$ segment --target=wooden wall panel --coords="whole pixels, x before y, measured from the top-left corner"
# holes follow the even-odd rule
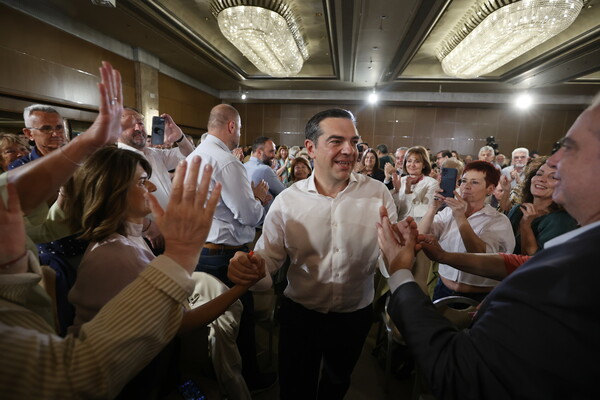
[[[160,113],[167,113],[171,115],[177,124],[181,126],[184,132],[186,127],[193,128],[185,132],[194,136],[198,136],[194,129],[206,130],[210,110],[216,105],[221,103],[220,99],[161,73],[158,73],[158,82],[159,108]]]
[[[18,96],[36,102],[46,102],[87,109],[96,109],[100,103],[96,84],[99,80],[98,68],[102,60],[110,61],[122,74],[124,97],[126,104],[135,104],[135,75],[133,62],[19,12],[5,6],[0,6],[1,21],[0,26],[0,57],[3,61],[0,68],[0,94]],[[7,109],[9,111],[18,112],[23,110]]]
[[[421,145],[435,152],[444,149],[456,150],[463,155],[470,154],[475,156],[480,148],[485,145],[487,137],[494,136],[501,152],[509,156],[514,148],[524,146],[543,154],[549,153],[554,143],[565,134],[581,111],[548,109],[536,110],[526,113],[520,113],[513,109],[501,108],[431,107],[386,106],[365,106],[353,104],[341,105],[338,106],[353,111],[357,119],[357,127],[363,141],[367,141],[372,148],[381,143],[387,144],[392,152],[398,147],[405,146]],[[242,110],[252,109],[251,113],[244,110],[242,125],[250,123],[251,128],[247,133],[247,144],[262,133],[280,140],[276,144],[301,145],[304,140],[304,126],[310,117],[319,111],[335,106],[304,104],[266,104],[262,105],[241,103],[234,105]]]

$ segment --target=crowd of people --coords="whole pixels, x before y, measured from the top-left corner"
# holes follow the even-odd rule
[[[433,393],[439,398],[593,398],[596,369],[593,362],[600,326],[592,284],[599,278],[595,264],[600,215],[596,194],[600,189],[586,181],[585,168],[600,167],[600,102],[596,101],[575,122],[555,153],[533,158],[525,147],[512,150],[510,166],[494,146],[482,146],[476,160],[451,150],[432,152],[423,146],[399,147],[392,155],[384,143],[372,148],[362,141],[351,111],[335,108],[318,112],[306,123],[304,146],[277,146],[274,138],[259,136],[245,152],[240,147],[241,118],[236,108],[223,103],[211,109],[204,139],[196,146],[166,113],[164,145],[150,146],[141,112],[123,105],[120,74],[105,62],[100,69],[100,114],[86,133],[68,141],[60,112],[47,105],[25,107],[23,135],[0,134],[0,221],[0,388],[5,398],[147,398],[155,385],[164,384],[160,366],[177,336],[212,322],[240,301],[243,307],[236,324],[237,340],[226,345],[233,358],[213,358],[223,392],[231,398],[251,399],[251,393],[271,387],[278,379],[281,399],[343,399],[373,321],[374,282],[380,257],[385,262],[390,316],[402,333]],[[262,372],[257,361],[253,291],[269,290],[281,269],[286,280],[278,311],[279,333],[278,374]],[[431,301],[449,296],[466,296],[481,304],[469,329],[460,331],[436,312]],[[210,274],[224,285],[220,293],[192,310],[189,297],[200,283],[197,274]],[[451,168],[455,173],[449,195],[440,189],[440,182]],[[435,276],[429,289],[424,277]]]

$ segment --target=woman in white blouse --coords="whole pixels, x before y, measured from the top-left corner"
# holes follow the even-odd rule
[[[398,220],[411,216],[418,222],[426,213],[439,186],[437,180],[428,176],[431,171],[431,166],[427,150],[421,146],[414,146],[407,150],[404,160],[403,166],[403,170],[407,175],[400,179],[399,185],[396,183],[392,194],[398,210]]]

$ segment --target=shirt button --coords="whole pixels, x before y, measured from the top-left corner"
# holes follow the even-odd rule
[[[338,247],[337,249],[336,247],[334,250],[335,253],[338,253],[339,251]]]

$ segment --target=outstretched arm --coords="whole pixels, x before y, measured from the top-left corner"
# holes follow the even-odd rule
[[[501,255],[488,253],[459,253],[447,252],[441,248],[436,238],[431,235],[419,235],[418,243],[429,259],[440,263],[449,265],[465,272],[497,280],[501,280],[506,277],[508,273],[505,266],[504,259]]]
[[[122,112],[122,95],[120,74],[107,62],[103,62],[100,69],[101,81],[98,85],[100,96],[100,103],[99,114],[93,124],[86,132],[59,149],[39,159],[24,165],[9,172],[9,181],[15,183],[23,212],[27,214],[51,197],[56,195],[59,189],[72,175],[75,171],[93,152],[106,145],[116,142],[120,134],[120,119]]]

